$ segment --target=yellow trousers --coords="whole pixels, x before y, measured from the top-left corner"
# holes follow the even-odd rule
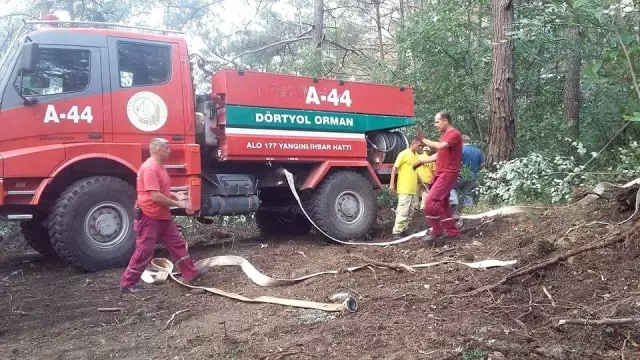
[[[396,215],[395,222],[393,230],[393,235],[401,234],[408,229],[409,224],[414,214],[415,208],[419,202],[417,195],[398,194],[398,204],[396,210]]]

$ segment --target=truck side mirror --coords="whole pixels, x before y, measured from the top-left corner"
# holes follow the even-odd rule
[[[37,64],[38,60],[38,44],[34,42],[30,42],[22,44],[22,58],[21,69],[23,73],[32,73],[36,71]]]

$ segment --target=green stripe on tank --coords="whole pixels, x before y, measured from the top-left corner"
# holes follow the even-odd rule
[[[319,131],[361,133],[371,131],[404,127],[414,124],[414,119],[409,117],[386,116],[362,114],[312,111],[272,108],[250,107],[227,105],[226,110],[226,127],[254,128],[307,131]]]

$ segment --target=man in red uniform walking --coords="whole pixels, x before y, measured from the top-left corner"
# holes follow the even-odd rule
[[[426,200],[425,219],[431,230],[424,240],[433,241],[441,237],[444,231],[446,238],[457,238],[460,232],[456,225],[448,200],[451,191],[457,183],[462,163],[462,137],[459,131],[453,127],[450,115],[444,111],[435,115],[435,125],[442,134],[438,142],[425,139],[421,136],[423,144],[438,152],[427,159],[415,163],[414,167],[430,162],[436,161],[435,176]]]
[[[185,240],[180,234],[170,212],[170,207],[177,207],[185,209],[190,205],[186,194],[170,192],[170,177],[162,164],[169,158],[170,150],[168,140],[157,138],[150,142],[150,157],[140,167],[137,177],[137,212],[134,228],[137,233],[135,252],[121,278],[120,287],[121,291],[129,293],[145,290],[137,284],[142,274],[152,259],[157,240],[162,241],[176,264],[186,282],[190,283],[205,273],[196,269],[187,251]]]

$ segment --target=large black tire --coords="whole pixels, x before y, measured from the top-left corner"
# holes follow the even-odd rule
[[[58,257],[50,241],[48,230],[41,219],[32,219],[34,220],[25,221],[20,223],[21,232],[26,243],[36,251],[41,254],[47,256]]]
[[[133,230],[134,208],[134,203],[136,196],[135,188],[127,182],[119,178],[104,176],[84,178],[78,181],[65,190],[57,200],[48,218],[49,233],[53,247],[58,255],[67,262],[85,271],[94,271],[126,265],[135,248],[135,234]]]
[[[305,235],[311,230],[312,226],[311,224],[305,216],[301,214],[294,214],[290,215],[267,211],[258,211],[255,215],[256,223],[261,232],[266,235]]]
[[[369,233],[376,221],[377,213],[377,208],[375,192],[369,181],[360,174],[350,171],[340,171],[329,175],[323,181],[309,196],[305,206],[310,217],[319,228],[329,236],[342,241],[349,241],[362,238]]]

